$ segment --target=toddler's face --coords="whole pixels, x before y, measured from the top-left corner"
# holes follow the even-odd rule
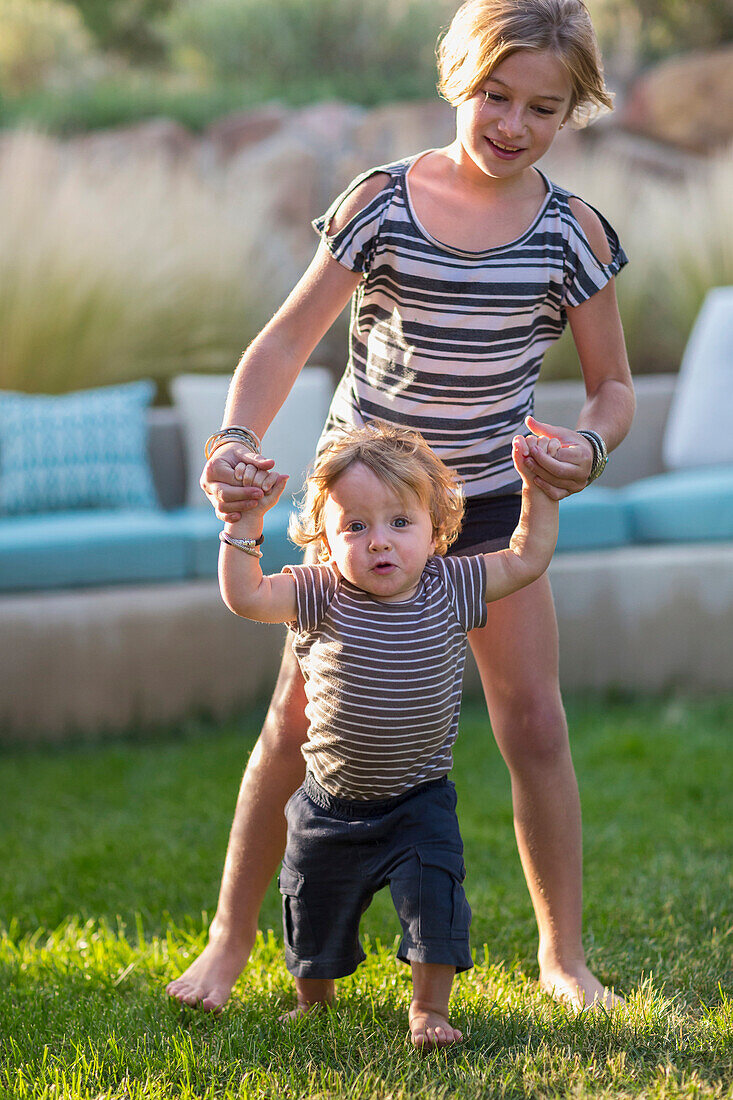
[[[459,140],[470,162],[484,174],[494,178],[509,179],[527,169],[547,151],[570,108],[572,89],[570,78],[564,65],[551,50],[517,50],[495,67],[481,89],[457,107],[457,131]]]
[[[435,550],[431,517],[427,508],[411,493],[405,501],[387,486],[367,467],[360,463],[354,463],[336,480],[326,500],[324,512],[326,540],[331,559],[344,579],[384,602],[407,601],[415,592],[427,559]]]

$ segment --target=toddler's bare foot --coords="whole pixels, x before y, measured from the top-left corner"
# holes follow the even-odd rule
[[[462,1031],[452,1027],[445,1015],[432,1010],[422,1008],[413,1002],[410,1009],[409,1018],[412,1045],[417,1049],[424,1052],[437,1048],[449,1046],[462,1041]]]
[[[205,1011],[218,1012],[228,1000],[233,986],[246,965],[253,942],[234,944],[211,938],[200,956],[176,979],[167,985],[166,992],[181,1003],[193,1007],[199,1007]]]
[[[572,969],[563,967],[547,968],[541,971],[540,986],[556,1000],[579,1010],[595,1010],[601,1007],[608,1011],[625,1007],[624,999],[602,985],[585,965],[580,963]]]
[[[323,1011],[333,1007],[334,1002],[329,1002],[303,1003],[298,1003],[295,1008],[288,1012],[282,1014],[278,1019],[281,1024],[287,1025],[296,1021],[307,1013],[315,1011]]]
[[[315,1010],[325,1010],[333,1006],[335,999],[335,983],[333,979],[320,979],[296,978],[295,982],[297,1002],[295,1009],[280,1016],[278,1021],[285,1025],[294,1022],[306,1013]]]

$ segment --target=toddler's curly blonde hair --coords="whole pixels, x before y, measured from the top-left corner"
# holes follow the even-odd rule
[[[298,515],[291,518],[289,536],[300,547],[317,547],[319,561],[326,561],[329,555],[325,539],[324,513],[326,498],[339,476],[355,463],[362,463],[403,500],[414,494],[429,512],[432,522],[436,554],[443,555],[459,535],[465,506],[462,487],[458,476],[437,457],[418,432],[376,421],[362,427],[336,433],[316,460],[313,471],[307,479],[304,498]]]

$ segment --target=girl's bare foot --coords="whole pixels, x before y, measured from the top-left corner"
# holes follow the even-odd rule
[[[625,1000],[603,985],[584,964],[579,964],[571,969],[558,966],[552,969],[547,968],[541,972],[540,982],[542,989],[556,1000],[580,1011],[602,1008],[608,1011],[625,1007]]]
[[[240,942],[236,944],[210,939],[200,956],[176,979],[167,985],[166,992],[182,1004],[213,1012],[219,1012],[229,998],[232,989],[248,960],[253,941],[249,943]]]
[[[426,1051],[455,1044],[462,1041],[462,1031],[452,1027],[446,1016],[438,1012],[422,1008],[413,1002],[410,1009],[409,1018],[412,1045],[418,1050]]]

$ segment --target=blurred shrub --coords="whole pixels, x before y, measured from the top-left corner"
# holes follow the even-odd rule
[[[60,0],[0,0],[0,92],[7,96],[16,96],[41,87],[62,86],[76,80],[92,55],[92,42],[79,14],[73,6]]]
[[[668,57],[695,50],[713,49],[733,39],[733,4],[728,0],[702,0],[692,3],[681,0],[586,0],[599,39],[607,70],[612,77],[623,85],[637,75],[640,70]]]
[[[39,89],[21,98],[0,99],[0,127],[25,126],[56,134],[71,134],[129,124],[155,117],[165,117],[178,121],[192,130],[199,131],[221,116],[233,111],[257,105],[261,98],[255,93],[237,86],[218,84],[208,87],[199,87],[195,81],[175,79],[163,74],[140,70],[104,73],[92,81],[84,81],[60,94],[54,89]]]
[[[175,0],[70,0],[81,13],[85,23],[94,36],[100,47],[120,53],[133,62],[159,61],[164,51],[164,45],[156,29],[156,19],[169,10]]]
[[[274,250],[261,248],[260,214],[256,196],[246,201],[214,182],[204,185],[191,171],[171,168],[162,162],[128,159],[105,165],[63,152],[50,140],[33,134],[15,135],[7,140],[0,162],[0,322],[0,388],[53,392],[147,376],[162,379],[184,370],[232,370],[244,346],[267,319],[271,305],[263,300],[263,289],[274,276],[267,263]]]
[[[386,99],[385,85],[394,97],[433,94],[436,81],[434,50],[438,31],[450,18],[457,5],[449,0],[278,0],[269,4],[258,0],[210,0],[204,5],[195,0],[180,0],[161,23],[174,65],[212,78],[256,83],[276,96],[281,89],[305,88],[307,98],[326,93],[366,104]]]

